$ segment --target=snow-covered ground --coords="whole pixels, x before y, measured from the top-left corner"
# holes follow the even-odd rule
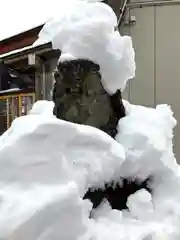
[[[133,105],[123,100],[127,115],[118,122],[118,132],[115,140],[103,132],[93,127],[75,124],[57,119],[53,114],[54,103],[46,101],[40,101],[35,103],[28,115],[15,119],[10,128],[0,138],[0,240],[89,240],[180,240],[179,226],[180,222],[180,170],[173,153],[172,138],[176,121],[169,106],[160,104],[156,109]],[[49,20],[40,34],[38,42],[48,40],[52,41],[54,48],[60,48],[63,52],[59,61],[69,60],[79,58],[86,58],[99,64],[103,85],[109,93],[113,93],[118,89],[123,89],[128,79],[134,76],[135,69],[134,58],[134,52],[130,37],[121,37],[119,33],[114,30],[117,20],[112,10],[106,4],[81,2],[75,0],[67,12],[65,5],[58,9],[60,14]],[[89,217],[92,209],[92,203],[88,200],[83,198],[88,189],[104,188],[106,183],[112,182],[122,184],[121,179],[128,178],[143,181],[151,177],[150,187],[151,193],[144,189],[138,191],[128,197],[126,210],[112,210],[109,204],[105,199],[97,209],[93,210],[92,218]]]

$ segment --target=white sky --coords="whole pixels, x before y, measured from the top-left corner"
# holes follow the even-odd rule
[[[62,4],[62,0],[6,0],[1,2],[1,7],[0,5],[1,10],[0,17],[0,41],[2,40],[18,34],[25,31],[38,26],[45,23],[53,14],[53,12],[58,10],[58,5]]]

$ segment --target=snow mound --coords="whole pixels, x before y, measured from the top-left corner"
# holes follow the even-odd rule
[[[68,179],[68,172],[71,177],[73,172],[80,175],[80,180],[83,176],[87,187],[90,185],[103,186],[105,177],[109,181],[115,178],[117,169],[120,169],[121,164],[125,159],[125,155],[123,147],[105,133],[95,128],[88,126],[75,124],[57,119],[52,113],[53,109],[53,103],[46,101],[37,102],[29,113],[29,115],[18,118],[14,121],[11,127],[0,139],[0,169],[4,169],[0,176],[0,181],[7,182],[37,183],[58,183],[65,179]],[[56,177],[60,175],[60,180]]]
[[[80,198],[76,182],[70,182],[65,185],[44,186],[38,185],[24,188],[20,185],[6,186],[1,186],[0,193],[2,197],[0,207],[1,211],[0,222],[0,239],[6,239],[23,240],[25,237],[27,240],[38,239],[44,239],[48,240],[53,239],[76,239],[88,230],[86,228],[86,223],[89,212],[89,204]],[[71,231],[67,232],[67,224],[71,226]]]
[[[100,65],[100,71],[102,78],[102,83],[104,87],[109,94],[113,94],[119,89],[123,90],[125,88],[127,80],[134,77],[135,73],[134,50],[133,50],[131,38],[127,36],[121,36],[119,31],[115,30],[117,23],[117,17],[111,8],[106,4],[99,2],[92,3],[76,0],[67,6],[62,5],[62,8],[59,8],[56,15],[46,23],[44,27],[39,34],[39,38],[35,44],[39,44],[39,42],[44,42],[51,41],[54,49],[59,49],[63,52],[59,61],[67,61],[75,59],[88,59]]]
[[[79,125],[59,120],[52,114],[53,106],[52,102],[40,101],[35,104],[29,115],[18,118],[14,121],[11,127],[5,134],[0,137],[0,210],[1,214],[0,221],[0,238],[7,239],[12,238],[18,240],[23,239],[25,235],[28,240],[37,239],[42,235],[42,239],[67,239],[76,239],[80,231],[81,235],[86,227],[82,215],[84,210],[86,213],[86,222],[88,219],[88,206],[82,197],[89,186],[100,187],[104,187],[105,181],[111,181],[116,177],[122,163],[125,159],[124,148],[113,139],[103,132],[95,128],[87,126]],[[65,230],[67,222],[74,228],[67,235]]]
[[[130,105],[128,102],[124,101],[124,103],[126,110],[126,117],[122,118],[119,122],[118,129],[118,133],[115,139],[125,148],[126,156],[126,160],[122,167],[122,175],[125,177],[136,177],[141,180],[147,179],[150,176],[159,174],[170,169],[175,172],[178,166],[174,157],[172,146],[172,141],[173,135],[172,131],[176,124],[176,121],[173,117],[172,112],[169,106],[165,105],[160,105],[156,107],[156,109]]]
[[[133,224],[138,224],[140,228],[136,227],[137,235],[140,234],[137,240],[153,240],[170,239],[174,240],[180,237],[178,228],[180,220],[180,207],[179,209],[180,193],[179,189],[180,187],[180,170],[173,153],[173,146],[172,142],[173,136],[173,129],[177,123],[169,106],[165,105],[160,105],[155,108],[148,108],[141,106],[135,106],[123,100],[126,110],[126,117],[125,117],[119,121],[118,132],[116,139],[125,149],[126,159],[121,166],[121,176],[125,178],[138,179],[140,182],[151,177],[149,184],[152,192],[150,195],[145,189],[143,189],[130,196],[127,201],[127,205],[129,209],[129,214],[123,215],[129,218],[130,223],[134,218],[138,221]]]
[[[9,130],[0,137],[0,239],[29,240],[35,239],[48,240],[55,240],[60,238],[64,240],[78,239],[83,240],[89,239],[122,240],[132,239],[137,240],[178,240],[179,236],[180,209],[179,205],[180,197],[180,179],[179,168],[172,153],[172,130],[176,123],[169,106],[161,105],[154,109],[131,105],[124,101],[127,116],[119,121],[119,131],[117,135],[118,143],[105,133],[95,128],[71,123],[57,119],[52,113],[54,103],[45,101],[38,101],[28,115],[16,119]],[[152,193],[142,189],[129,196],[127,202],[128,210],[119,211],[112,209],[107,201],[102,202],[98,209],[93,210],[93,218],[89,219],[89,214],[92,209],[92,204],[87,200],[83,200],[84,195],[89,187],[94,188],[103,188],[105,183],[111,181],[118,181],[119,177],[128,178],[138,178],[141,182],[149,176],[153,176],[150,186]],[[71,227],[71,231],[67,230],[67,226]]]
[[[152,201],[152,197],[150,193],[143,189],[136,192],[136,193],[129,196],[128,198],[127,205],[133,217],[146,220],[151,218],[153,216],[154,210]]]

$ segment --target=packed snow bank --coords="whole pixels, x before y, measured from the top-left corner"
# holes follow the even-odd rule
[[[174,118],[171,110],[169,106],[165,105],[160,105],[155,108],[148,108],[141,106],[134,106],[129,104],[128,102],[124,101],[124,103],[126,110],[126,117],[122,118],[119,122],[118,129],[118,133],[116,137],[117,141],[124,146],[126,153],[126,160],[122,167],[122,175],[125,177],[136,177],[141,180],[146,179],[151,175],[155,175],[160,174],[166,169],[170,169],[173,171],[177,171],[177,166],[178,166],[174,157],[172,145],[173,132],[172,131],[176,124],[176,120]]]
[[[82,197],[89,186],[100,187],[104,187],[105,182],[113,180],[118,174],[121,164],[125,159],[124,149],[113,139],[103,132],[93,127],[77,125],[72,123],[59,120],[52,113],[54,105],[50,102],[42,101],[35,104],[29,115],[18,118],[14,121],[11,127],[5,134],[0,137],[0,209],[1,214],[0,221],[0,237],[7,239],[11,238],[19,240],[26,236],[26,239],[37,239],[42,235],[42,239],[59,239],[59,237],[64,237],[61,239],[77,239],[79,232],[82,234],[83,225],[85,224],[82,219],[82,213],[86,207],[86,201],[82,201]],[[64,230],[67,223],[74,227],[74,231],[68,233],[67,235]],[[88,220],[89,211],[86,211],[86,220]]]
[[[150,232],[147,239],[175,239],[179,239],[180,235],[179,234],[178,226],[180,222],[180,210],[179,206],[180,196],[180,170],[173,153],[173,146],[172,142],[173,136],[173,129],[177,123],[169,106],[165,105],[158,105],[155,109],[132,105],[125,101],[123,101],[126,109],[126,117],[125,117],[119,121],[118,132],[116,139],[124,148],[126,153],[126,160],[122,163],[121,176],[139,180],[140,181],[151,177],[151,181],[149,184],[152,190],[152,196],[146,190],[141,190],[128,198],[127,204],[131,216],[139,221],[143,221]],[[159,229],[153,230],[152,226]],[[141,237],[137,239],[146,239]]]
[[[97,209],[94,215],[95,218],[92,224],[91,229],[94,239],[120,239],[125,240],[129,239],[136,240],[162,240],[166,239],[177,240],[180,236],[179,230],[180,216],[179,206],[180,196],[180,183],[179,166],[174,158],[172,146],[173,129],[176,125],[176,121],[173,117],[171,109],[166,105],[159,105],[155,109],[132,105],[124,101],[127,115],[119,121],[118,129],[118,133],[116,137],[117,141],[124,147],[126,155],[126,160],[121,165],[121,169],[119,173],[120,177],[135,179],[142,181],[147,178],[151,177],[150,187],[152,191],[152,195],[144,189],[139,190],[134,194],[129,196],[127,203],[128,209],[121,212],[116,210],[112,210],[106,201]]]
[[[117,173],[117,169],[120,169],[121,164],[125,159],[125,155],[123,147],[105,133],[95,128],[88,126],[75,124],[57,119],[53,114],[53,102],[40,101],[35,104],[29,115],[18,118],[14,121],[11,127],[0,139],[0,169],[4,169],[0,176],[0,182],[19,182],[32,184],[33,183],[60,183],[77,174],[77,181],[80,174],[80,181],[86,184],[86,189],[89,185],[94,186],[92,185],[103,187],[104,185],[104,180],[109,181],[113,180]],[[33,171],[29,171],[31,167]],[[61,176],[61,178],[57,178],[57,176]]]
[[[100,65],[100,71],[102,78],[102,83],[107,92],[111,94],[115,93],[118,88],[122,90],[125,88],[127,80],[134,77],[135,73],[134,50],[132,46],[132,42],[130,36],[121,36],[119,32],[114,29],[117,24],[117,17],[111,8],[106,4],[97,2],[93,3],[75,0],[68,5],[62,5],[62,6],[54,17],[46,23],[44,27],[39,34],[39,38],[35,44],[42,42],[52,41],[53,48],[62,50],[62,54],[59,61],[67,61],[75,59],[88,59]]]
[[[89,210],[89,204],[80,198],[77,186],[75,182],[70,182],[64,185],[49,185],[43,186],[37,183],[36,185],[23,187],[21,184],[5,185],[1,185],[1,202],[0,209],[1,213],[0,220],[0,239],[5,239],[24,240],[25,237],[27,240],[38,239],[68,239],[76,239],[87,231],[86,226],[86,222],[88,218]],[[67,224],[71,226],[71,231],[67,232]]]
[[[95,128],[71,123],[59,120],[52,114],[53,102],[39,101],[34,106],[27,116],[20,117],[14,121],[10,129],[0,137],[0,221],[0,239],[30,240],[34,239],[49,240],[55,240],[60,238],[64,240],[78,239],[87,240],[92,239],[119,240],[150,240],[179,239],[180,210],[179,206],[180,196],[180,181],[179,168],[172,154],[172,129],[176,124],[169,107],[164,105],[159,106],[155,109],[146,108],[139,106],[134,106],[124,101],[127,114],[119,123],[119,131],[117,137],[118,143],[106,134]],[[92,206],[88,200],[83,200],[84,195],[89,187],[96,188],[103,188],[105,183],[113,180],[118,182],[120,177],[130,177],[142,180],[149,176],[153,176],[151,184],[152,194],[143,189],[130,196],[127,201],[128,210],[120,211],[112,209],[106,200],[94,211],[92,220],[89,216]]]

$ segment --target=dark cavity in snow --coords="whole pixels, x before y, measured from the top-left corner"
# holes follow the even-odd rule
[[[105,186],[105,189],[99,189],[93,190],[90,188],[86,193],[84,196],[84,199],[89,199],[93,204],[93,209],[97,208],[101,203],[102,201],[106,199],[109,203],[112,209],[123,210],[123,209],[127,209],[126,203],[129,196],[137,191],[141,189],[145,189],[149,192],[151,193],[151,188],[150,190],[149,183],[150,179],[148,179],[143,182],[134,181],[126,179],[124,179],[121,185],[117,184],[115,188],[113,184],[109,184]]]

